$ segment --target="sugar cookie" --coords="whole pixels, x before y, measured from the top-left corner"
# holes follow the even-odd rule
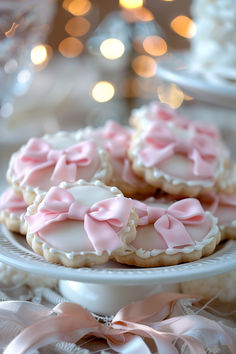
[[[16,196],[11,188],[9,188],[1,195],[0,200],[0,222],[1,222],[6,225],[7,228],[11,231],[19,233],[23,235],[27,234],[26,233],[26,226],[24,218],[25,213],[27,208],[27,204],[24,201],[22,197]]]
[[[136,232],[137,216],[134,210],[132,200],[125,198],[121,192],[115,187],[110,187],[106,186],[100,181],[90,183],[80,179],[76,184],[68,184],[64,182],[58,187],[53,187],[46,193],[38,194],[32,206],[29,206],[25,218],[28,225],[27,241],[36,253],[44,256],[46,260],[72,267],[92,266],[104,263],[108,260],[111,254],[123,254],[123,250],[127,249],[127,244],[131,242],[136,236]]]
[[[204,212],[203,208],[198,200],[193,198],[188,198],[175,202],[164,202],[163,198],[161,200],[150,198],[146,202],[134,201],[135,210],[139,216],[139,220],[137,228],[137,234],[135,240],[130,243],[129,248],[124,256],[116,256],[115,258],[118,262],[143,267],[150,267],[174,265],[184,262],[189,262],[197,260],[214,252],[216,246],[220,241],[220,232],[217,223],[217,219],[209,212]]]
[[[93,141],[80,141],[76,139],[74,133],[64,132],[58,132],[57,134],[45,136],[41,138],[33,138],[12,156],[7,173],[7,180],[12,186],[15,192],[20,195],[22,194],[27,204],[31,204],[35,197],[36,191],[46,191],[52,186],[57,185],[63,181],[70,182],[74,182],[82,178],[88,181],[95,180],[100,180],[106,183],[111,177],[111,167],[108,154],[103,148],[99,146]]]
[[[216,187],[217,183],[223,175],[225,167],[228,164],[227,151],[224,147],[215,129],[211,129],[209,125],[205,130],[204,126],[193,123],[186,125],[182,125],[171,120],[167,122],[161,121],[150,123],[147,128],[137,133],[132,142],[129,152],[129,156],[132,161],[132,166],[136,174],[141,176],[154,187],[159,188],[170,194],[194,197],[198,195],[212,190]]]

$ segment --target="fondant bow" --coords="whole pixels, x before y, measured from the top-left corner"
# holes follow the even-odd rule
[[[127,157],[127,151],[129,147],[130,143],[131,135],[130,131],[126,128],[120,125],[113,121],[108,121],[105,126],[104,129],[104,133],[105,141],[103,142],[104,146],[109,152],[113,158],[117,158],[122,159]]]
[[[214,345],[219,342],[223,345],[233,354],[236,343],[235,329],[223,324],[199,315],[192,315],[178,316],[165,319],[171,312],[171,307],[180,299],[194,297],[184,294],[158,293],[143,300],[129,305],[121,309],[115,316],[109,326],[98,321],[85,309],[75,303],[62,303],[56,306],[51,310],[42,305],[21,301],[9,301],[0,303],[0,319],[7,322],[9,329],[17,323],[18,334],[5,349],[4,354],[24,354],[48,345],[63,341],[74,343],[87,336],[92,336],[105,339],[109,347],[116,352],[126,354],[142,353],[147,354],[152,353],[144,339],[150,339],[155,346],[155,351],[159,354],[177,354],[176,342],[179,338],[191,352],[191,354],[206,354],[205,347]]]
[[[50,224],[63,221],[68,219],[84,221],[84,228],[91,243],[96,251],[100,253],[106,250],[109,254],[115,249],[122,246],[121,238],[118,236],[118,232],[127,225],[127,224],[132,207],[132,201],[124,197],[116,197],[104,200],[94,204],[90,207],[81,204],[75,200],[71,193],[58,187],[52,187],[49,191],[40,205],[37,213],[26,217],[29,227],[29,233],[42,232]]]
[[[87,141],[80,142],[64,150],[58,150],[52,149],[49,143],[41,139],[32,138],[20,152],[14,163],[14,169],[18,172],[23,184],[30,182],[30,180],[34,178],[35,174],[44,169],[53,166],[54,168],[51,178],[52,181],[57,182],[63,181],[70,182],[74,182],[76,179],[77,171],[78,167],[89,166],[96,156],[96,146],[95,142]]]
[[[201,134],[207,135],[211,137],[212,138],[219,138],[220,136],[219,130],[213,124],[197,121],[193,121],[179,115],[177,111],[162,103],[152,102],[150,106],[150,112],[152,117],[156,118],[156,120],[160,120],[164,122],[172,122],[178,127],[185,129],[189,129]]]
[[[27,205],[24,201],[22,197],[16,196],[11,188],[8,188],[2,195],[0,199],[0,210],[5,210],[3,209],[9,210],[15,212],[22,212],[22,213],[26,211]]]
[[[149,206],[142,202],[138,201],[133,201],[135,209],[139,217],[138,225],[143,225],[154,224],[154,227],[158,233],[162,236],[168,247],[168,248],[172,248],[180,246],[193,245],[194,243],[186,229],[184,225],[192,225],[199,224],[203,221],[204,217],[204,211],[200,203],[197,199],[191,198],[187,198],[180,201],[174,203],[169,207],[167,209],[160,207]]]
[[[189,139],[185,140],[176,137],[167,125],[162,122],[152,124],[145,137],[147,142],[149,143],[147,147],[142,148],[138,153],[146,167],[151,167],[159,164],[172,156],[176,153],[186,154],[190,160],[194,162],[193,171],[194,175],[205,177],[214,177],[214,171],[210,162],[216,157],[215,141],[209,136],[201,134],[194,134]]]

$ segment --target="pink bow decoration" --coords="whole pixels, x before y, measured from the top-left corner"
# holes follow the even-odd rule
[[[152,102],[150,106],[150,112],[152,117],[157,118],[156,120],[160,120],[164,122],[174,122],[175,125],[184,129],[192,129],[196,132],[202,134],[207,135],[212,138],[219,138],[220,136],[219,129],[218,131],[217,127],[212,124],[198,121],[193,121],[179,115],[177,111],[162,103]]]
[[[9,210],[15,212],[25,212],[27,208],[27,204],[24,201],[22,197],[16,196],[11,188],[8,188],[2,195],[0,199],[0,210],[5,210],[3,209]]]
[[[207,177],[214,177],[214,171],[210,163],[216,156],[215,141],[208,136],[200,134],[195,134],[187,140],[182,140],[177,138],[166,124],[162,122],[152,124],[145,137],[148,144],[148,146],[143,148],[139,151],[139,155],[146,167],[151,167],[159,164],[172,156],[176,153],[179,153],[187,155],[189,159],[193,161],[194,165],[193,169],[193,173],[198,176]]]
[[[211,343],[215,344],[219,342],[227,347],[231,354],[235,353],[234,349],[236,344],[235,330],[225,325],[221,324],[202,316],[196,315],[177,316],[165,320],[171,311],[171,307],[180,299],[194,297],[189,295],[168,293],[158,293],[143,300],[129,305],[121,309],[115,316],[109,326],[99,322],[86,310],[79,305],[72,303],[62,303],[56,306],[51,311],[42,305],[21,301],[4,302],[0,303],[0,319],[8,321],[9,325],[15,322],[22,328],[21,332],[12,340],[5,349],[4,354],[23,354],[60,341],[75,343],[87,336],[92,336],[105,339],[109,347],[116,352],[125,354],[139,353],[152,354],[144,339],[148,338],[152,340],[159,354],[178,354],[175,343],[179,338],[185,343],[192,354],[206,354],[205,347],[207,338],[211,338]]]
[[[76,201],[72,195],[67,191],[58,187],[52,187],[49,191],[40,205],[37,213],[26,217],[29,227],[29,233],[42,232],[48,225],[69,219],[81,221],[84,221],[84,228],[91,243],[96,251],[100,253],[106,250],[109,254],[115,249],[122,246],[122,242],[118,235],[118,232],[127,225],[132,206],[132,201],[124,197],[116,197],[104,200],[94,204],[90,207],[83,205]]]
[[[129,147],[130,144],[131,134],[128,128],[123,127],[117,123],[113,121],[108,121],[105,126],[104,129],[104,135],[105,139],[104,144],[103,146],[108,150],[113,158],[122,158],[122,159],[127,157],[127,151]]]
[[[89,141],[84,141],[76,144],[64,150],[56,150],[52,149],[49,143],[41,139],[32,138],[22,150],[21,150],[14,163],[14,168],[22,180],[22,184],[28,183],[40,171],[46,168],[54,166],[54,170],[51,177],[51,181],[57,182],[64,181],[69,182],[73,182],[76,180],[77,170],[80,167],[89,166],[96,157],[96,146],[95,142]]]
[[[200,203],[197,199],[191,198],[187,198],[174,203],[169,207],[167,209],[160,207],[149,206],[144,203],[135,200],[133,201],[135,209],[139,217],[139,221],[138,225],[145,226],[143,225],[154,224],[155,229],[162,237],[166,243],[169,248],[179,247],[189,245],[194,245],[194,243],[186,229],[184,225],[191,225],[200,224],[204,219],[204,211]]]

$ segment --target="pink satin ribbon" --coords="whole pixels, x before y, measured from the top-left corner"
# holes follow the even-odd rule
[[[15,212],[19,213],[19,212],[23,213],[26,211],[27,205],[24,201],[22,197],[16,196],[11,188],[9,188],[1,195],[0,202],[0,210],[7,210],[11,212]]]
[[[139,151],[139,155],[146,167],[150,167],[155,166],[177,153],[185,154],[194,163],[193,170],[194,175],[204,177],[214,177],[214,171],[210,162],[216,158],[216,153],[215,140],[208,135],[200,134],[195,134],[187,140],[177,139],[166,124],[162,122],[155,122],[149,128],[145,137],[148,146],[144,147]]]
[[[37,232],[42,233],[48,225],[69,219],[81,221],[84,221],[84,228],[91,243],[96,251],[100,253],[106,250],[109,254],[115,249],[122,246],[122,242],[118,234],[118,232],[127,225],[133,203],[130,199],[123,197],[116,197],[104,200],[95,204],[90,207],[83,205],[76,201],[72,195],[67,191],[58,187],[52,187],[49,191],[40,205],[36,214],[26,217],[28,224],[28,229],[29,233],[33,233]],[[49,237],[49,243],[50,241],[50,234]]]
[[[76,180],[77,170],[80,167],[89,166],[96,156],[96,146],[95,142],[89,141],[84,141],[76,144],[64,150],[58,150],[52,149],[49,143],[41,139],[32,138],[20,152],[14,162],[14,167],[15,171],[22,180],[21,183],[24,184],[28,183],[40,171],[49,167],[54,167],[54,169],[50,179],[55,182],[65,181],[68,182],[73,182]]]
[[[175,343],[179,338],[186,344],[192,354],[205,354],[204,343],[210,338],[210,343],[220,343],[227,346],[231,353],[235,354],[236,337],[235,330],[222,324],[198,315],[191,315],[181,316],[165,319],[170,312],[171,307],[177,300],[192,297],[188,295],[168,293],[158,293],[150,297],[122,308],[115,316],[109,326],[99,322],[86,310],[79,305],[72,303],[62,303],[50,310],[41,305],[18,301],[0,303],[0,319],[18,323],[22,328],[21,333],[16,336],[5,349],[4,354],[23,354],[60,341],[76,343],[85,336],[93,336],[105,339],[110,348],[116,352],[130,354],[142,353],[152,354],[144,339],[148,338],[152,340],[159,354],[178,354]]]
[[[184,225],[192,225],[201,224],[204,219],[204,211],[200,203],[197,199],[191,198],[187,198],[174,203],[169,207],[167,209],[159,207],[149,206],[144,203],[135,200],[133,201],[135,209],[139,217],[139,221],[138,225],[145,226],[143,225],[154,224],[155,229],[162,237],[166,243],[169,248],[180,247],[178,246],[194,245],[194,243],[186,229]]]

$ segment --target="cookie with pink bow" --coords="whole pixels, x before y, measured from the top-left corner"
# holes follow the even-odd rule
[[[139,195],[149,196],[155,193],[156,188],[145,182],[144,179],[136,175],[131,167],[131,163],[128,157],[128,151],[133,133],[132,129],[125,126],[122,126],[115,121],[109,120],[103,127],[95,128],[88,127],[77,132],[77,136],[80,138],[93,139],[98,144],[105,148],[109,154],[112,167],[112,176],[108,184],[112,186],[115,186],[121,190],[126,197],[133,197]]]
[[[31,204],[35,197],[37,191],[47,191],[50,187],[58,185],[63,181],[71,183],[75,182],[80,179],[84,179],[88,181],[96,180],[100,180],[106,183],[111,177],[111,165],[109,161],[109,155],[102,147],[97,145],[94,141],[81,139],[76,138],[74,133],[64,132],[59,132],[53,135],[46,135],[41,138],[32,138],[18,151],[12,155],[7,173],[7,180],[12,186],[15,194],[22,195],[27,204]]]
[[[16,196],[11,188],[8,188],[8,189],[4,191],[0,197],[0,222],[6,225],[7,228],[11,231],[19,233],[23,235],[27,234],[26,233],[26,226],[24,218],[25,212],[26,214],[27,205],[21,196]]]
[[[76,183],[72,184],[68,184],[64,182],[58,186],[53,187],[46,193],[39,193],[36,198],[33,204],[29,206],[25,217],[28,229],[27,236],[27,241],[32,248],[36,253],[41,255],[50,262],[59,263],[66,266],[73,267],[91,266],[104,263],[113,255],[123,254],[129,243],[134,240],[136,233],[137,216],[131,199],[125,198],[121,192],[115,187],[111,187],[104,185],[101,181],[91,182],[80,180]]]
[[[214,190],[219,182],[223,178],[225,169],[229,164],[229,155],[220,138],[219,132],[215,127],[210,125],[179,118],[177,120],[169,118],[165,120],[161,119],[151,122],[134,136],[129,152],[129,156],[132,161],[132,167],[136,174],[141,176],[151,185],[173,195],[180,195],[190,197],[194,197],[200,194]]]
[[[218,220],[218,224],[220,228],[221,232],[221,236],[222,240],[225,239],[236,239],[236,195],[229,195],[222,193],[215,194],[211,193],[201,197],[200,201],[202,205],[205,210],[209,210]]]
[[[135,200],[133,202],[137,213],[139,217],[136,238],[129,244],[129,248],[124,255],[114,257],[118,262],[143,267],[150,267],[174,265],[185,262],[189,262],[197,260],[204,256],[207,256],[213,253],[217,244],[219,243],[221,238],[219,229],[217,225],[217,219],[208,211],[204,211],[199,201],[194,198],[188,198],[177,201],[173,201],[162,199],[150,198],[143,202]]]
[[[136,130],[141,130],[146,128],[150,123],[158,121],[162,121],[167,122],[172,121],[178,122],[182,124],[187,124],[188,120],[179,114],[177,110],[172,108],[168,105],[164,103],[154,101],[149,104],[136,109],[132,110],[129,120],[130,125]]]

